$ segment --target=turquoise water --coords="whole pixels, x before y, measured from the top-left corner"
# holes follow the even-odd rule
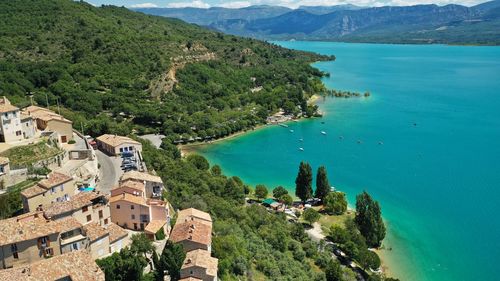
[[[477,47],[353,44],[318,42],[279,42],[282,46],[337,56],[337,61],[316,63],[316,67],[332,74],[323,80],[327,86],[339,89],[372,92],[371,98],[334,99],[320,100],[319,105],[326,114],[323,118],[288,124],[294,132],[278,126],[268,127],[237,138],[203,148],[201,152],[213,163],[220,164],[227,174],[238,175],[245,181],[253,185],[261,183],[274,187],[280,184],[292,190],[300,160],[309,161],[315,170],[319,165],[327,165],[331,184],[348,193],[351,207],[357,193],[366,190],[381,203],[384,218],[388,226],[388,234],[384,243],[387,248],[393,248],[385,255],[396,276],[404,280],[486,280],[497,280],[500,256],[500,175],[500,47]],[[326,136],[319,134],[323,130],[327,132]]]

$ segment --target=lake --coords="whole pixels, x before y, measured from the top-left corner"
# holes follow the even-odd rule
[[[289,128],[271,126],[225,141],[201,148],[200,153],[207,157],[212,164],[219,164],[226,174],[239,176],[246,182],[253,185],[263,183],[271,189],[281,184],[293,192],[295,179],[300,161],[309,161],[315,171],[321,165],[326,165],[331,184],[348,194],[349,204],[354,207],[355,195],[365,190],[380,202],[388,230],[384,245],[389,250],[384,252],[384,257],[395,276],[407,281],[418,280],[444,281],[453,280],[498,280],[498,262],[500,258],[500,187],[500,47],[469,47],[434,45],[402,45],[356,44],[321,42],[274,42],[286,47],[337,56],[336,62],[318,62],[314,66],[332,75],[322,80],[330,88],[372,93],[370,98],[331,98],[317,102],[325,114],[323,118],[289,123]]]

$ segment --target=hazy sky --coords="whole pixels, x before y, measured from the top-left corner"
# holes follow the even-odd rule
[[[232,8],[238,8],[253,5],[259,5],[264,4],[284,6],[288,7],[295,8],[301,5],[313,6],[316,5],[322,5],[326,6],[344,4],[352,4],[362,6],[378,6],[395,5],[399,6],[404,5],[427,4],[431,4],[431,3],[440,5],[451,4],[459,4],[471,6],[488,0],[351,0],[347,1],[341,0],[87,0],[87,2],[96,5],[107,4],[111,4],[119,6],[134,7],[190,7],[207,8],[217,6]]]

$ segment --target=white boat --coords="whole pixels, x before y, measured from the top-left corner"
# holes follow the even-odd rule
[[[290,132],[293,133],[295,131],[291,129]]]
[[[280,123],[279,126],[281,126],[287,128],[288,128],[288,125]]]
[[[325,131],[321,131],[321,134],[326,135],[327,133]]]
[[[304,149],[303,148],[299,148],[300,151],[304,151]]]
[[[302,142],[303,142],[303,138],[300,138],[299,141]]]

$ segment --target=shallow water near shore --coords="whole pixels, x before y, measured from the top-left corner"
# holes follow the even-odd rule
[[[404,45],[352,44],[321,42],[275,42],[286,47],[338,56],[336,62],[319,62],[314,66],[332,75],[323,80],[328,87],[345,90],[370,91],[372,95],[368,98],[333,98],[317,101],[326,114],[323,118],[288,123],[289,128],[274,126],[264,128],[233,139],[200,148],[199,152],[208,158],[211,164],[220,164],[226,174],[239,176],[246,182],[253,185],[263,183],[272,188],[281,184],[293,192],[295,178],[300,160],[309,161],[315,170],[320,165],[326,165],[331,183],[338,189],[347,192],[350,205],[354,205],[356,194],[366,189],[380,204],[389,230],[383,245],[391,251],[384,251],[383,255],[395,276],[408,281],[497,280],[497,264],[500,259],[500,220],[496,217],[500,212],[500,47],[476,47]]]

